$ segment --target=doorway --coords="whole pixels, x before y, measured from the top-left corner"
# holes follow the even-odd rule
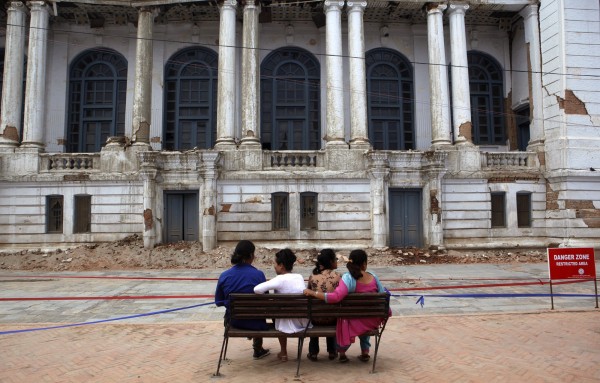
[[[422,191],[419,189],[389,189],[389,214],[390,236],[390,247],[421,247],[423,235],[422,230]]]
[[[165,232],[166,243],[170,243],[182,241],[198,241],[198,234],[199,230],[198,221],[199,212],[198,201],[198,191],[167,191],[164,196],[165,200],[165,215],[166,219]]]

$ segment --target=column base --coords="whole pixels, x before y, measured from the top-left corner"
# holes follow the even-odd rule
[[[221,140],[217,140],[217,141],[214,147],[215,150],[225,151],[230,150],[234,150],[238,147],[237,146],[233,139],[223,139]]]
[[[263,147],[262,146],[259,140],[255,137],[246,137],[241,140],[240,148],[247,149],[260,149]]]
[[[18,146],[19,146],[19,142],[11,139],[8,139],[4,137],[0,136],[0,150],[7,148],[13,149]]]
[[[431,148],[432,149],[443,149],[445,150],[453,148],[452,142],[444,140],[443,141],[439,140],[441,141],[432,141]]]
[[[21,152],[33,153],[34,152],[40,153],[45,151],[45,147],[43,144],[35,142],[23,142],[18,149]]]
[[[327,149],[348,149],[349,147],[348,143],[342,139],[338,139],[340,140],[335,140],[327,141],[325,147]]]
[[[350,141],[350,148],[353,149],[360,149],[369,150],[372,148],[370,143],[368,140],[362,139],[357,139],[353,141]]]

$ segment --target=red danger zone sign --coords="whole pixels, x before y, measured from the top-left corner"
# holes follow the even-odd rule
[[[594,248],[547,248],[550,279],[591,279],[596,277],[594,254]]]

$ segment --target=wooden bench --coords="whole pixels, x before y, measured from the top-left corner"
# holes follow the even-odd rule
[[[319,318],[361,318],[376,317],[385,319],[378,328],[363,334],[375,336],[375,348],[373,356],[372,372],[374,374],[378,349],[381,338],[389,313],[389,295],[385,293],[359,293],[350,294],[337,304],[328,304],[320,300],[300,294],[231,294],[229,307],[230,319],[242,320],[247,319],[309,318],[311,320]],[[226,357],[229,338],[252,338],[256,337],[275,338],[283,336],[289,338],[298,338],[297,365],[296,377],[299,377],[300,364],[304,339],[308,337],[330,337],[336,335],[336,326],[315,326],[293,334],[289,334],[278,331],[273,328],[265,331],[240,329],[226,323],[224,332],[224,336],[217,369],[215,376],[219,376],[221,363]]]

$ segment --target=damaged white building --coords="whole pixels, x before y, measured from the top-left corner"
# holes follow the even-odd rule
[[[62,0],[8,1],[0,13],[0,56],[2,88],[0,139],[0,243],[4,246],[59,246],[116,240],[134,234],[143,236],[145,246],[178,241],[200,241],[206,250],[242,239],[254,240],[258,245],[295,248],[414,247],[460,249],[565,246],[597,246],[600,236],[600,10],[598,0],[497,0],[433,1],[411,0],[322,1]]]

